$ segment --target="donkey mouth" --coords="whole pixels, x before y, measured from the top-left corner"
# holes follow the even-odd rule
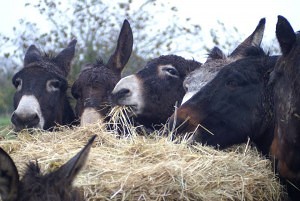
[[[13,129],[15,132],[19,132],[23,130],[27,130],[30,131],[31,130],[32,131],[36,129],[43,129],[39,127],[41,126],[37,125],[33,126],[23,125],[22,126],[18,125],[18,126],[13,124]]]
[[[138,105],[133,104],[131,105],[123,105],[127,108],[127,112],[129,116],[134,117],[132,116],[137,116],[138,109]]]

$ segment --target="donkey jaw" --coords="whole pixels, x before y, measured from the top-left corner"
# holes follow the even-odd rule
[[[37,99],[34,95],[24,95],[20,100],[17,108],[13,113],[11,119],[12,122],[15,130],[19,131],[25,128],[34,128],[43,129],[45,124],[45,120],[42,114],[40,105]]]
[[[88,107],[89,108],[85,108],[81,116],[80,125],[82,126],[86,126],[90,124],[92,124],[98,122],[103,122],[104,117],[94,108]]]

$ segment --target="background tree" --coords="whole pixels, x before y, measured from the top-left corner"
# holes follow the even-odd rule
[[[52,51],[56,52],[67,45],[72,38],[77,38],[77,51],[69,82],[73,83],[83,64],[95,62],[100,56],[105,62],[114,50],[119,32],[124,19],[128,19],[132,27],[134,38],[134,48],[132,54],[122,76],[124,76],[136,71],[145,64],[145,62],[154,57],[165,54],[170,54],[189,55],[188,57],[198,60],[197,53],[201,52],[204,54],[215,45],[217,45],[226,51],[234,48],[238,42],[240,42],[244,36],[239,35],[237,28],[226,27],[222,22],[218,22],[217,26],[213,29],[211,29],[207,37],[203,31],[200,25],[194,22],[189,18],[183,18],[178,15],[178,9],[169,3],[152,0],[135,1],[131,0],[123,0],[118,2],[106,0],[79,0],[75,1],[67,0],[39,0],[37,4],[29,1],[23,5],[30,9],[38,11],[40,20],[47,29],[43,29],[39,23],[29,21],[25,18],[20,20],[18,25],[13,28],[14,35],[9,36],[0,35],[0,45],[2,52],[1,58],[3,65],[0,80],[3,85],[0,91],[0,113],[4,111],[8,112],[12,110],[12,99],[13,89],[10,81],[13,73],[22,67],[22,62],[25,50],[33,43],[46,52]]]

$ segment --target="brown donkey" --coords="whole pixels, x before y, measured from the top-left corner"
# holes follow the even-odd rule
[[[238,58],[229,63],[223,62],[224,66],[214,75],[212,79],[199,88],[194,95],[180,106],[171,118],[169,124],[171,129],[176,128],[174,134],[183,136],[187,133],[194,133],[192,140],[223,149],[233,145],[246,142],[249,137],[255,143],[262,153],[268,154],[273,136],[274,121],[273,114],[272,87],[268,85],[269,78],[269,74],[273,69],[278,57],[268,55],[260,48],[260,44],[263,34],[263,29],[255,29],[260,30],[258,34],[252,35],[257,37],[249,37],[249,42],[245,44],[243,42],[234,52],[242,52]],[[207,67],[205,62],[201,68]],[[259,42],[250,42],[252,39]],[[215,64],[211,60],[210,65]],[[262,25],[261,20],[258,27]]]
[[[4,150],[0,148],[0,195],[3,201],[79,201],[84,200],[82,193],[76,188],[72,187],[72,183],[76,176],[84,165],[88,156],[92,144],[96,136],[93,136],[88,142],[82,150],[66,163],[57,170],[53,172],[45,174],[41,174],[40,168],[37,164],[30,162],[27,166],[24,176],[20,180],[18,171],[12,159]]]
[[[25,55],[24,62],[24,68],[15,74],[12,80],[14,87],[15,85],[16,90],[13,101],[15,110],[12,114],[11,121],[13,124],[16,131],[26,128],[36,128],[50,130],[57,124],[63,125],[70,124],[74,121],[75,117],[67,96],[68,83],[66,78],[69,73],[71,66],[71,62],[74,56],[75,50],[76,40],[74,40],[69,43],[68,47],[61,51],[57,56],[53,57],[47,55],[43,55],[33,44],[29,47]]]
[[[201,66],[201,63],[194,60],[188,60],[176,55],[164,55],[149,61],[146,66],[134,74],[123,78],[116,85],[112,93],[112,99],[115,104],[119,105],[123,105],[131,107],[133,111],[132,116],[136,122],[150,128],[157,125],[159,127],[166,122],[168,118],[174,111],[176,103],[180,104],[185,92],[183,86],[183,81],[187,74]]]
[[[85,125],[91,123],[104,119],[110,107],[110,96],[112,91],[116,84],[121,78],[121,73],[123,69],[128,61],[132,51],[133,41],[133,36],[131,28],[129,22],[125,20],[119,35],[117,46],[115,51],[112,55],[109,60],[106,64],[101,60],[100,60],[93,64],[89,64],[85,65],[78,78],[74,83],[72,87],[72,93],[73,97],[77,99],[75,110],[76,115],[80,120],[81,125]]]
[[[276,28],[276,35],[281,48],[282,54],[278,61],[272,74],[272,78],[274,83],[274,95],[275,117],[275,125],[274,138],[271,149],[272,154],[274,155],[277,161],[277,169],[281,177],[290,181],[293,185],[288,182],[288,192],[290,197],[294,200],[299,200],[300,196],[300,118],[300,42],[300,33],[295,33],[289,22],[283,16],[278,16],[278,20]]]

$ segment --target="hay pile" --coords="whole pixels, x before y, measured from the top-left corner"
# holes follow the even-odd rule
[[[203,200],[207,201],[222,200],[281,200],[282,190],[273,172],[269,161],[260,157],[256,151],[245,146],[225,152],[215,150],[209,147],[198,145],[187,145],[184,141],[175,143],[163,137],[145,136],[134,135],[122,137],[106,131],[100,123],[86,127],[73,129],[63,128],[59,131],[51,133],[47,132],[35,131],[34,135],[30,135],[25,131],[20,133],[17,139],[1,140],[0,146],[10,153],[18,168],[22,169],[27,161],[37,159],[43,170],[50,171],[58,167],[75,155],[86,143],[91,136],[96,133],[97,137],[92,148],[86,165],[75,181],[75,185],[83,189],[85,196],[91,200]]]

